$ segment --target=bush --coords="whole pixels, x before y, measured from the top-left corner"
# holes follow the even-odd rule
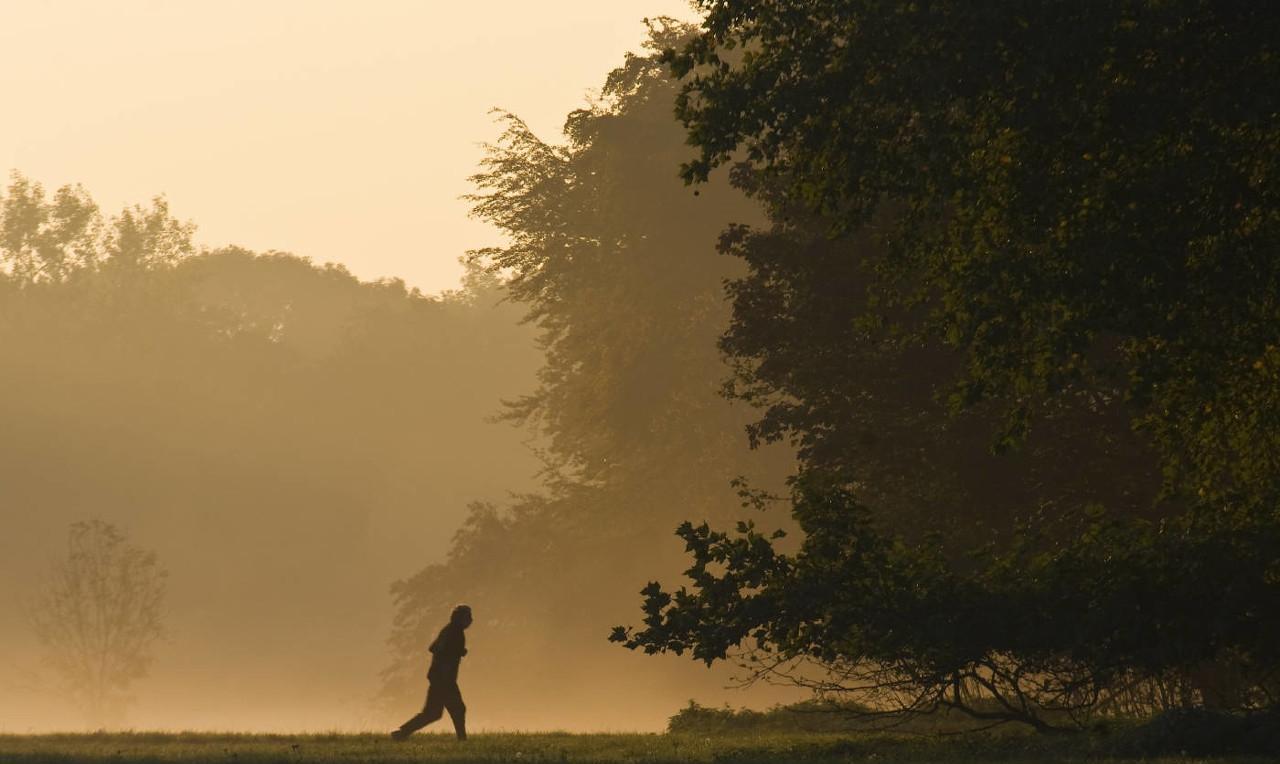
[[[1280,714],[1272,713],[1237,714],[1200,708],[1167,710],[1118,737],[1116,751],[1119,755],[1134,756],[1187,755],[1204,756],[1231,754],[1256,755],[1280,755]]]
[[[842,732],[867,728],[866,721],[857,716],[858,707],[809,701],[783,706],[776,706],[764,711],[731,708],[727,705],[721,708],[704,706],[690,700],[689,704],[670,718],[667,729],[669,733],[713,735],[747,732],[757,733],[772,732]]]
[[[948,734],[973,731],[989,727],[989,723],[976,720],[961,712],[953,710],[940,710],[930,714],[910,715],[894,715],[876,714],[866,707],[854,703],[812,700],[786,705],[777,705],[766,710],[734,709],[728,706],[716,708],[701,705],[692,701],[669,719],[667,731],[674,734],[694,734],[710,736],[748,733],[753,734],[780,733],[785,734],[871,732],[926,734]],[[1010,729],[996,736],[1005,737],[1025,730]]]

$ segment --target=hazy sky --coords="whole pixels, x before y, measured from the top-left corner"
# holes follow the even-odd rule
[[[16,169],[49,187],[80,181],[108,212],[163,192],[177,216],[197,222],[202,244],[286,250],[320,261],[340,261],[363,279],[398,276],[428,292],[456,286],[462,251],[495,242],[495,232],[466,217],[467,204],[459,199],[482,153],[477,143],[497,136],[489,109],[496,106],[519,114],[544,138],[557,139],[566,112],[580,106],[627,50],[637,50],[645,35],[642,18],[663,15],[693,18],[686,0],[505,0],[421,1],[223,0],[0,0],[0,91],[5,101],[0,126],[0,170]]]

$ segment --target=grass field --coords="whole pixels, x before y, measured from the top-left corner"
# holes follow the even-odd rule
[[[67,762],[111,762],[115,764],[160,764],[169,762],[254,764],[260,762],[421,762],[444,764],[452,762],[511,762],[522,764],[588,763],[645,764],[788,762],[986,762],[1104,761],[1110,758],[1084,739],[1050,740],[1033,736],[997,739],[979,737],[921,738],[894,738],[881,735],[749,735],[705,737],[684,735],[596,734],[480,734],[463,744],[444,734],[421,734],[401,744],[379,735],[299,735],[100,733],[79,735],[0,735],[0,762],[7,764],[61,764]],[[1260,758],[1205,759],[1174,757],[1145,762],[1229,761],[1234,763],[1274,761]]]

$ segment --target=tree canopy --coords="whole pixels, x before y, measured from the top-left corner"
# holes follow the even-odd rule
[[[645,588],[645,627],[615,630],[614,640],[651,652],[688,652],[711,663],[744,652],[762,677],[798,661],[817,664],[792,679],[816,689],[850,693],[884,711],[914,712],[949,705],[979,717],[1050,727],[1102,711],[1196,703],[1251,707],[1273,703],[1276,624],[1258,614],[1274,608],[1280,469],[1280,390],[1274,370],[1280,335],[1280,218],[1277,214],[1280,14],[1267,7],[1200,2],[1051,3],[1017,8],[950,2],[772,2],[705,0],[703,31],[665,54],[682,87],[675,107],[697,155],[682,166],[686,181],[702,183],[717,166],[732,165],[737,184],[768,206],[770,225],[727,230],[721,249],[744,260],[748,274],[730,284],[734,322],[720,343],[737,364],[728,392],[764,408],[751,433],[760,440],[788,438],[800,445],[801,471],[790,498],[804,538],[792,555],[747,523],[731,534],[690,523],[679,530],[694,558],[687,588]],[[958,536],[943,521],[951,515],[969,527]],[[995,462],[973,453],[992,448],[1006,454]],[[912,528],[900,508],[919,510]]]
[[[1278,467],[1276,377],[1278,191],[1280,16],[1270,6],[1205,2],[1052,3],[1018,8],[951,2],[771,3],[707,0],[703,33],[668,58],[685,79],[677,110],[699,155],[683,167],[687,180],[702,180],[714,166],[739,160],[780,187],[775,207],[784,221],[790,206],[822,215],[836,233],[862,234],[877,246],[870,314],[939,338],[959,353],[949,400],[958,408],[995,400],[1008,415],[1004,435],[1013,443],[1060,399],[1086,395],[1124,398],[1133,420],[1156,445],[1170,490],[1217,501],[1250,501],[1273,494]],[[843,255],[852,262],[869,259],[853,244]]]

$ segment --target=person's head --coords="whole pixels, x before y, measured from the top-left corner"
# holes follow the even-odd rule
[[[472,623],[472,612],[470,606],[464,604],[460,604],[455,607],[451,613],[450,622],[458,625],[465,629]]]

